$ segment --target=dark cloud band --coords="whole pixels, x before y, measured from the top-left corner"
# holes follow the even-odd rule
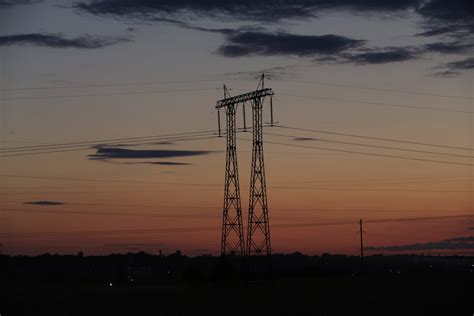
[[[446,67],[452,70],[461,70],[474,69],[474,57],[470,57],[472,58],[469,58],[457,61],[451,62],[446,64]]]
[[[192,165],[191,163],[187,163],[170,161],[148,161],[128,162],[118,162],[114,160],[110,160],[104,158],[99,161],[106,162],[117,164],[128,164],[126,165],[133,164],[145,164],[152,165],[171,166],[187,166]]]
[[[271,21],[288,18],[298,18],[315,16],[320,11],[327,10],[342,9],[362,11],[388,12],[406,10],[417,6],[420,0],[361,0],[357,1],[349,0],[282,0],[278,1],[262,0],[258,1],[252,0],[163,0],[159,1],[149,0],[132,1],[128,0],[93,0],[78,2],[75,7],[80,10],[96,15],[110,15],[118,17],[143,18],[150,20],[155,20],[173,16],[202,16],[222,18]]]
[[[24,204],[35,205],[55,206],[60,205],[64,205],[64,203],[63,202],[53,201],[43,200],[39,200],[41,201],[34,201],[24,202]]]
[[[56,48],[68,48],[91,49],[103,48],[117,43],[130,41],[129,39],[123,38],[118,38],[96,37],[88,35],[72,38],[66,38],[61,34],[28,33],[30,34],[21,34],[0,36],[0,46],[27,45],[40,46]]]
[[[34,4],[37,3],[42,2],[42,0],[0,0],[0,8],[3,7],[8,7],[18,5]]]
[[[459,54],[466,53],[474,49],[474,42],[472,43],[466,43],[458,41],[454,41],[456,42],[438,42],[427,44],[423,47],[426,52],[431,52],[445,54]]]
[[[352,62],[358,64],[382,64],[396,62],[400,62],[409,60],[417,58],[419,54],[416,49],[409,47],[410,48],[402,47],[388,47],[390,48],[372,49],[369,51],[344,56],[347,61]]]
[[[262,55],[266,56],[277,55],[284,55],[307,56],[334,54],[362,45],[364,41],[331,34],[318,36],[300,35],[296,35],[282,32],[278,33],[252,32],[238,32],[227,37],[227,43],[223,45],[218,49],[218,53],[227,57],[237,57],[253,55]]]
[[[474,1],[470,0],[302,0],[261,1],[249,0],[136,0],[81,0],[73,6],[80,11],[95,15],[126,19],[168,22],[181,27],[200,31],[220,33],[225,36],[226,42],[218,48],[217,53],[226,57],[291,55],[295,56],[312,57],[318,62],[335,63],[348,62],[358,64],[381,64],[406,61],[418,58],[427,53],[450,54],[470,54],[474,45]],[[190,20],[203,18],[213,18],[221,21],[226,20],[275,22],[284,19],[297,19],[315,17],[319,14],[331,10],[342,10],[358,13],[364,12],[388,14],[413,11],[421,17],[424,31],[415,35],[427,37],[444,35],[450,41],[444,42],[436,42],[415,48],[400,47],[396,48],[391,47],[361,51],[351,51],[351,49],[363,46],[365,42],[332,34],[317,36],[298,35],[286,33],[270,33],[260,29],[249,30],[213,29],[189,25]],[[471,68],[467,62],[453,62],[444,73],[454,74]]]
[[[119,148],[106,147],[106,148],[98,148],[96,154],[88,155],[89,159],[140,159],[161,158],[165,158],[186,157],[207,155],[211,153],[210,151],[177,150],[133,150],[129,149]]]

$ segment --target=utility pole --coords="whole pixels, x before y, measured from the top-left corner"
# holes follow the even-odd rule
[[[273,111],[273,99],[274,98],[270,97],[270,119],[271,117],[270,122],[270,126],[272,126],[273,128],[274,124]]]
[[[363,239],[363,235],[364,231],[363,230],[363,226],[362,219],[360,219],[359,224],[360,232],[359,230],[360,236],[360,263],[361,265],[360,270],[361,274],[364,274],[364,250]]]

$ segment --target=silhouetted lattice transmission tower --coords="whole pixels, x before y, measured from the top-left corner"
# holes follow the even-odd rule
[[[264,100],[266,96],[273,96],[274,94],[271,88],[264,88],[264,76],[263,74],[256,90],[251,92],[231,97],[224,85],[224,99],[218,101],[216,106],[218,110],[225,109],[226,117],[227,144],[226,151],[226,175],[225,179],[223,219],[221,249],[221,255],[231,254],[262,255],[271,255],[271,244],[265,174],[263,144],[263,122],[262,117]],[[235,119],[238,105],[242,104],[244,119],[244,130],[245,128],[245,102],[251,103],[253,122],[252,128],[253,134],[252,158],[250,182],[248,222],[246,242],[244,245],[241,205],[236,150],[236,128]],[[271,112],[271,125],[273,125],[273,108]],[[220,116],[218,116],[219,122],[219,136],[220,134]]]

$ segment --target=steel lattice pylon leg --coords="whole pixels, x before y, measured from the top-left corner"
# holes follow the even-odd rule
[[[263,97],[252,99],[253,125],[253,146],[250,184],[248,221],[247,234],[246,253],[248,256],[255,255],[271,255],[271,246],[269,222],[266,187],[263,147],[262,120]]]
[[[236,111],[237,105],[226,106],[226,129],[227,133],[226,160],[226,166],[223,215],[221,250],[221,255],[232,254],[244,255],[244,243],[241,205],[236,148]]]

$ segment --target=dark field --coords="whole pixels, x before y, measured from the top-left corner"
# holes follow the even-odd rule
[[[472,259],[459,257],[380,256],[370,257],[366,261],[367,274],[360,275],[350,270],[358,270],[357,257],[335,256],[309,257],[298,255],[274,256],[272,281],[262,275],[254,274],[251,281],[243,282],[236,266],[237,259],[224,264],[216,257],[189,258],[182,256],[159,258],[142,254],[111,257],[80,257],[70,256],[67,260],[72,268],[73,262],[82,261],[69,273],[76,276],[65,275],[58,266],[66,267],[63,256],[35,259],[8,259],[7,268],[10,272],[9,276],[3,274],[2,315],[258,315],[474,315]],[[138,256],[123,271],[122,259],[130,261],[131,256]],[[107,269],[97,268],[99,263],[115,272],[106,276]],[[23,276],[29,274],[30,280],[18,275],[23,270]],[[28,266],[41,259],[42,264]]]

